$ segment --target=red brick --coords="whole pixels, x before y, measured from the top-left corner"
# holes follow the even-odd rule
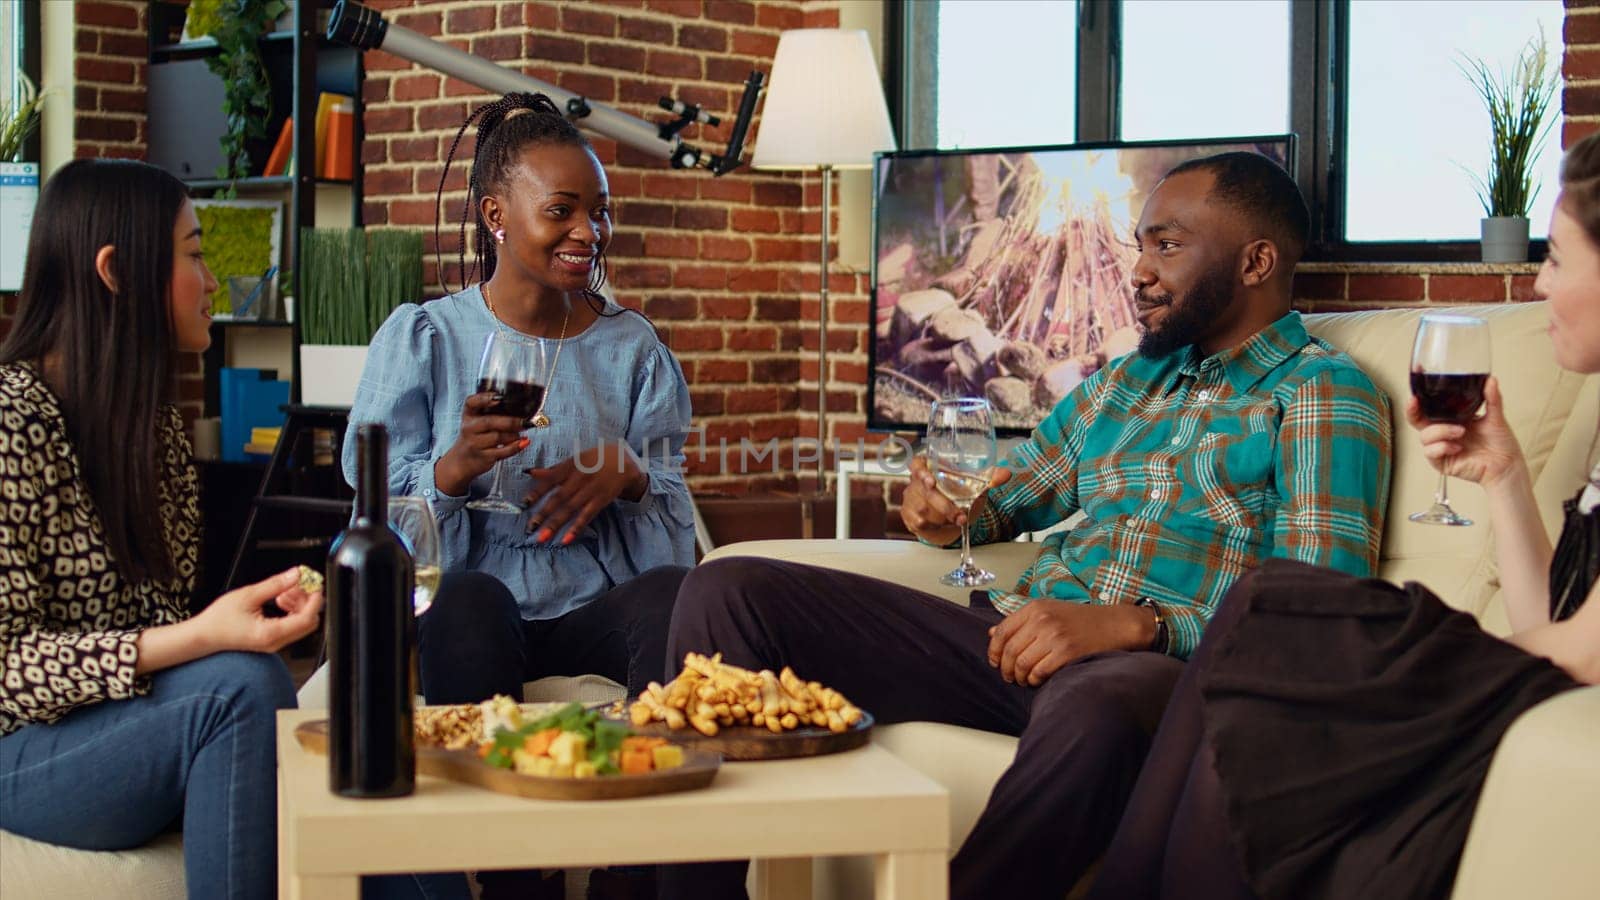
[[[615,102],[616,90],[616,81],[614,77],[585,72],[563,72],[558,81],[560,86],[589,99],[608,104]]]
[[[1366,274],[1350,274],[1346,297],[1353,301],[1419,301],[1424,299],[1423,278],[1416,275]]]
[[[741,0],[706,0],[704,7],[704,13],[707,18],[718,21],[746,25],[754,25],[756,20],[756,10],[754,4]]]
[[[723,337],[720,329],[713,327],[675,326],[671,328],[668,343],[672,349],[679,352],[720,350],[723,345]]]
[[[643,193],[656,199],[694,199],[698,190],[697,180],[706,177],[705,173],[647,173],[643,179]]]
[[[1575,80],[1600,78],[1600,49],[1570,49],[1566,52],[1562,67],[1562,75],[1568,80]]]
[[[793,29],[801,27],[804,15],[798,6],[787,3],[763,2],[757,10],[757,24],[762,27],[779,31]]]
[[[527,3],[524,8],[524,24],[531,28],[546,31],[556,30],[560,28],[560,12],[556,4],[547,0],[538,0],[538,2]]]
[[[755,242],[755,259],[759,262],[772,262],[779,261],[796,262],[810,258],[806,251],[805,242],[787,241],[759,238]]]
[[[1526,302],[1540,299],[1534,290],[1534,284],[1537,276],[1529,275],[1512,275],[1510,283],[1510,301],[1515,302]]]
[[[700,198],[707,200],[719,200],[734,204],[747,204],[751,202],[752,192],[752,185],[744,176],[742,169],[737,175],[699,178],[697,183]],[[750,152],[747,144],[746,155]]]
[[[832,298],[830,322],[837,323],[842,326],[866,324],[869,317],[869,304],[863,300],[851,300]]]
[[[799,205],[802,199],[802,187],[797,181],[767,181],[755,184],[753,190],[754,202],[757,206],[768,207],[790,207]]]
[[[620,18],[619,23],[619,33],[622,38],[655,44],[670,42],[673,38],[673,26],[663,21],[641,18]]]
[[[88,31],[78,31],[74,38],[74,50],[80,54],[92,55],[98,52],[100,43],[98,32]]]
[[[676,98],[686,103],[698,105],[708,112],[724,116],[733,108],[729,102],[729,91],[723,88],[697,85],[687,85],[678,90]]]
[[[702,239],[702,258],[735,262],[748,261],[751,257],[750,241],[745,238],[731,238],[712,236],[707,236]]]
[[[635,103],[646,107],[653,108],[660,97],[669,95],[671,91],[665,82],[652,82],[626,78],[619,80],[619,101],[627,103]]]
[[[499,28],[521,30],[524,24],[524,9],[514,3],[499,3]]]
[[[736,271],[729,284],[729,290],[757,292],[773,292],[779,289],[780,275],[775,269],[743,267]]]
[[[772,328],[740,328],[728,330],[728,349],[738,351],[774,351],[778,349],[777,330]]]
[[[446,102],[421,107],[417,109],[417,127],[421,130],[447,130],[453,132],[459,129],[469,113],[469,105],[464,102]]]
[[[1600,114],[1600,84],[1574,85],[1568,84],[1563,91],[1562,111],[1567,115],[1593,115]]]
[[[690,395],[692,415],[696,417],[713,416],[723,414],[725,407],[724,403],[725,395],[722,390],[711,389],[713,390],[691,390]]]
[[[522,41],[519,36],[512,34],[500,34],[474,38],[471,43],[471,54],[493,61],[515,60],[522,55]]]
[[[1563,31],[1563,43],[1569,48],[1575,45],[1592,44],[1600,43],[1600,15],[1588,14],[1565,15]]]
[[[362,208],[362,224],[367,226],[388,224],[387,212],[387,203],[368,199],[363,201]],[[430,264],[425,261],[425,275]]]
[[[800,300],[791,298],[767,297],[758,297],[756,301],[756,320],[766,322],[791,322],[799,319],[800,309]]]
[[[680,265],[674,273],[673,287],[681,289],[690,290],[707,290],[720,291],[726,289],[728,278],[728,270],[722,267],[697,264]]]
[[[670,258],[693,259],[698,257],[698,240],[692,236],[657,233],[652,233],[645,237],[645,249],[647,256],[654,258]]]
[[[804,28],[839,28],[839,11],[835,8],[818,8],[804,11],[802,22]]]
[[[749,381],[749,365],[746,361],[729,359],[701,359],[696,364],[696,382],[725,383],[743,383]],[[731,412],[738,412],[730,395],[729,404]]]
[[[127,119],[114,119],[102,116],[81,114],[76,117],[75,130],[76,139],[83,140],[121,142],[131,142],[138,137],[138,127],[135,121]]]
[[[438,139],[430,137],[396,138],[390,141],[388,158],[395,162],[412,161],[438,161],[440,157]]]
[[[777,36],[765,33],[739,30],[733,33],[731,49],[732,53],[769,59],[775,57],[778,40]]]
[[[702,63],[700,57],[689,54],[670,51],[652,50],[648,56],[646,70],[649,74],[663,77],[699,80],[702,76]]]
[[[799,360],[791,358],[780,358],[753,362],[751,366],[751,382],[756,383],[774,383],[785,384],[799,381]]]
[[[1297,298],[1318,299],[1343,299],[1345,295],[1345,275],[1338,273],[1301,273],[1294,276],[1292,295]]]
[[[387,143],[383,140],[373,139],[364,140],[361,150],[361,160],[364,165],[389,162]]]
[[[867,370],[865,363],[847,360],[832,360],[832,372],[830,378],[830,383],[866,384]]]
[[[129,84],[135,81],[135,66],[130,63],[101,59],[80,57],[75,60],[74,70],[77,78],[82,81],[116,84]]]
[[[437,209],[433,197],[426,200],[412,199],[392,200],[389,205],[389,224],[400,225],[430,225],[435,222]]]
[[[411,101],[437,98],[440,93],[440,77],[432,74],[418,74],[397,77],[393,81],[392,88],[393,98],[397,101]]]
[[[614,14],[597,12],[566,5],[561,11],[562,31],[569,33],[577,33],[608,37],[616,36],[617,18]]]
[[[74,6],[72,13],[75,21],[79,26],[88,25],[127,30],[136,30],[140,28],[140,14],[138,9],[124,5],[104,2],[85,2],[79,1]]]
[[[646,51],[636,46],[621,44],[591,42],[588,46],[588,60],[591,65],[633,72],[641,71],[645,65]]]
[[[743,320],[748,319],[752,306],[749,298],[737,297],[707,297],[702,300],[702,307],[707,318],[726,320]],[[773,336],[775,346],[775,332]]]
[[[99,91],[99,97],[96,106],[103,111],[145,114],[147,110],[147,93],[139,90],[119,90],[108,87]]]
[[[742,58],[712,57],[706,59],[705,80],[733,84],[741,84],[745,82],[752,71],[761,68],[754,61]]]
[[[364,110],[364,127],[367,135],[378,135],[409,132],[415,129],[411,106],[392,106],[374,108],[370,107]]]
[[[389,79],[382,79],[368,78],[363,81],[362,97],[365,104],[389,101]]]
[[[608,255],[617,258],[635,258],[643,256],[643,236],[637,232],[625,231],[618,233],[614,233],[610,244],[607,249]]]
[[[727,394],[726,410],[729,415],[760,413],[774,413],[780,411],[780,397],[778,389],[771,387],[732,389]],[[767,465],[764,459],[761,465]]]
[[[494,6],[481,6],[462,9],[450,10],[446,17],[446,30],[452,34],[464,34],[490,31],[494,29],[496,21],[496,10]]]
[[[444,95],[448,97],[476,96],[486,101],[493,99],[499,96],[480,87],[452,77],[445,79],[444,90]]]
[[[524,57],[546,62],[567,62],[582,63],[585,58],[584,44],[578,40],[533,32],[525,34],[524,49]]]
[[[677,45],[689,49],[721,53],[727,51],[728,35],[726,29],[714,26],[698,25],[685,25],[678,28]]]
[[[1561,140],[1563,149],[1569,148],[1574,144],[1600,129],[1600,122],[1594,121],[1576,121],[1566,117],[1563,121]]]
[[[1456,275],[1432,274],[1428,280],[1428,300],[1435,302],[1503,302],[1506,298],[1505,277],[1500,275]]]
[[[653,11],[666,13],[685,18],[699,18],[702,14],[702,0],[648,0],[646,8]]]
[[[646,298],[643,307],[644,313],[654,319],[678,319],[695,320],[699,314],[698,302],[693,296],[659,295]]]
[[[390,19],[395,24],[417,32],[422,35],[430,37],[437,37],[443,33],[443,19],[442,14],[437,12],[398,11],[394,13]],[[364,61],[370,63],[371,57],[364,57]]]
[[[669,287],[672,283],[672,269],[665,265],[628,262],[615,264],[613,280],[619,284],[624,284],[633,289]]]
[[[669,227],[673,226],[674,212],[672,205],[660,203],[653,203],[631,200],[625,200],[619,204],[617,215],[618,223],[634,227]]]
[[[732,226],[736,231],[745,232],[778,233],[780,226],[780,218],[777,212],[765,209],[735,209],[732,214]]]
[[[363,190],[369,196],[395,195],[412,193],[413,179],[413,170],[408,168],[399,169],[374,169],[363,172]]]
[[[673,225],[680,229],[698,229],[712,231],[724,231],[728,224],[728,213],[726,209],[715,207],[678,206],[673,211]]]
[[[102,33],[99,36],[99,51],[102,55],[132,58],[144,57],[148,52],[148,40],[144,35],[132,34]]]

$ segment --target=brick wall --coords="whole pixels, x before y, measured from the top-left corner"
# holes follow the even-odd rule
[[[146,25],[148,3],[137,0],[98,0],[75,3],[74,120],[74,156],[79,157],[144,159],[147,145],[148,43]]]
[[[741,171],[717,179],[703,171],[676,171],[633,149],[594,137],[615,201],[616,232],[607,258],[618,301],[650,315],[686,370],[697,424],[704,424],[708,445],[747,438],[757,443],[814,435],[815,420],[820,178]],[[838,25],[838,3],[783,0],[630,0],[514,3],[389,1],[378,3],[390,21],[650,121],[663,119],[655,101],[664,94],[701,105],[724,118],[722,129],[689,128],[683,138],[709,152],[721,151],[746,78],[751,70],[769,71],[781,30]],[[494,95],[380,52],[367,54],[364,222],[370,225],[426,227],[431,250],[436,188],[453,135],[470,109]],[[830,431],[847,441],[863,433],[868,278],[835,270],[830,281]],[[775,474],[769,460],[752,471],[724,471],[718,454],[688,454],[695,489],[735,493],[795,487],[792,448]],[[446,185],[444,216],[460,216],[467,166],[457,162]],[[455,229],[446,227],[444,285],[460,285]],[[437,292],[443,288],[430,256],[426,276]]]

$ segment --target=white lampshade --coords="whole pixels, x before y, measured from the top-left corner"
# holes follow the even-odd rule
[[[798,29],[781,33],[751,165],[759,169],[813,169],[824,166],[839,168],[869,168],[875,151],[892,151],[898,148],[890,124],[879,72],[864,30]]]

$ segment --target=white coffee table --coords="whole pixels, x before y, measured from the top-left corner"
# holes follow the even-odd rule
[[[326,758],[303,751],[292,736],[299,722],[326,717],[325,710],[280,711],[278,720],[280,896],[297,900],[356,900],[360,874],[523,868],[556,868],[754,858],[757,898],[792,900],[811,897],[811,857],[865,855],[874,857],[878,900],[944,900],[948,893],[949,797],[943,788],[877,746],[811,759],[724,764],[711,788],[626,801],[558,802],[522,799],[432,777],[420,777],[413,796],[386,800],[349,800],[329,793]]]

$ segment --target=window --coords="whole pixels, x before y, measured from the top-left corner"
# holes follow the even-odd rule
[[[1471,176],[1484,170],[1488,154],[1488,117],[1458,62],[1466,54],[1508,68],[1526,42],[1544,29],[1551,67],[1560,69],[1563,0],[1138,0],[905,0],[885,4],[890,61],[900,61],[889,79],[903,147],[910,149],[1032,145],[1118,139],[1173,139],[1292,132],[1298,135],[1296,177],[1315,213],[1312,259],[1477,259],[1477,223],[1482,214]],[[1559,97],[1550,110],[1555,121],[1536,172],[1541,188],[1532,213],[1534,235],[1543,237],[1554,194],[1560,151]]]
[[[1562,1],[1460,3],[1455,0],[1397,3],[1386,0],[1353,0],[1350,4],[1344,237],[1349,241],[1476,240],[1482,208],[1475,194],[1473,176],[1483,177],[1489,155],[1488,120],[1482,101],[1458,66],[1463,48],[1494,71],[1509,70],[1531,36],[1544,32],[1553,66],[1561,65]],[[1560,122],[1555,123],[1535,169],[1535,183],[1541,186],[1530,214],[1532,234],[1544,237],[1555,196],[1560,162]],[[1560,95],[1552,101],[1559,120]]]
[[[1289,0],[1234,0],[1200,3],[1189,0],[1128,0],[1123,4],[1121,21],[1120,138],[1126,140],[1154,140],[1280,134],[1291,130],[1289,100]]]

